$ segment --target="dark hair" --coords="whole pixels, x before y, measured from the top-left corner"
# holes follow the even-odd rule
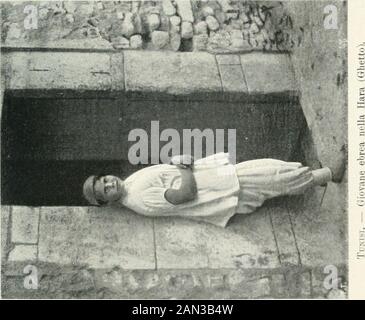
[[[93,181],[93,188],[96,202],[97,202],[99,206],[102,206],[107,204],[107,201],[105,201],[97,199],[94,187],[97,180],[98,180],[102,177],[106,175],[107,174],[102,173],[98,173],[100,174],[94,176]]]

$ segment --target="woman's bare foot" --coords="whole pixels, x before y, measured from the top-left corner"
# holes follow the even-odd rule
[[[340,155],[338,159],[333,165],[329,167],[332,173],[332,181],[336,183],[341,183],[343,179],[347,166],[347,149],[345,145],[343,145],[340,151]]]

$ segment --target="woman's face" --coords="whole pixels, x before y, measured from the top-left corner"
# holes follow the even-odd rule
[[[111,202],[119,200],[122,196],[124,192],[124,182],[119,178],[115,176],[109,175],[108,175],[100,177],[98,180],[97,179],[94,185],[94,190],[97,200],[105,202]]]

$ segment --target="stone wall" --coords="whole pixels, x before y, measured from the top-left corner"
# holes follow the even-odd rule
[[[160,1],[80,1],[76,2],[68,1],[45,1],[37,3],[27,2],[15,3],[2,3],[2,40],[5,45],[43,45],[49,41],[80,40],[88,39],[107,48],[185,51],[206,51],[217,53],[245,52],[254,50],[265,51],[284,51],[289,50],[299,41],[297,37],[288,32],[292,27],[292,18],[286,14],[280,2],[266,1],[198,0],[162,0]],[[24,20],[27,15],[24,11],[25,6],[30,4],[36,7],[37,24],[36,29],[25,29]]]

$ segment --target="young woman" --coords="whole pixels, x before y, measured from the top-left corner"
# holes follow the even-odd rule
[[[232,216],[237,213],[242,214],[250,213],[262,205],[266,199],[286,195],[294,195],[303,193],[309,188],[316,185],[324,185],[330,181],[339,181],[342,177],[344,169],[334,175],[330,168],[326,167],[321,169],[313,170],[297,162],[288,162],[272,159],[251,160],[234,165],[229,162],[229,155],[225,153],[219,153],[194,162],[191,156],[174,156],[170,164],[155,165],[138,171],[130,176],[124,181],[118,177],[107,175],[89,177],[85,182],[83,188],[83,194],[90,204],[97,205],[119,205],[124,206],[140,214],[148,216],[178,216],[208,222],[218,226],[224,227]]]

